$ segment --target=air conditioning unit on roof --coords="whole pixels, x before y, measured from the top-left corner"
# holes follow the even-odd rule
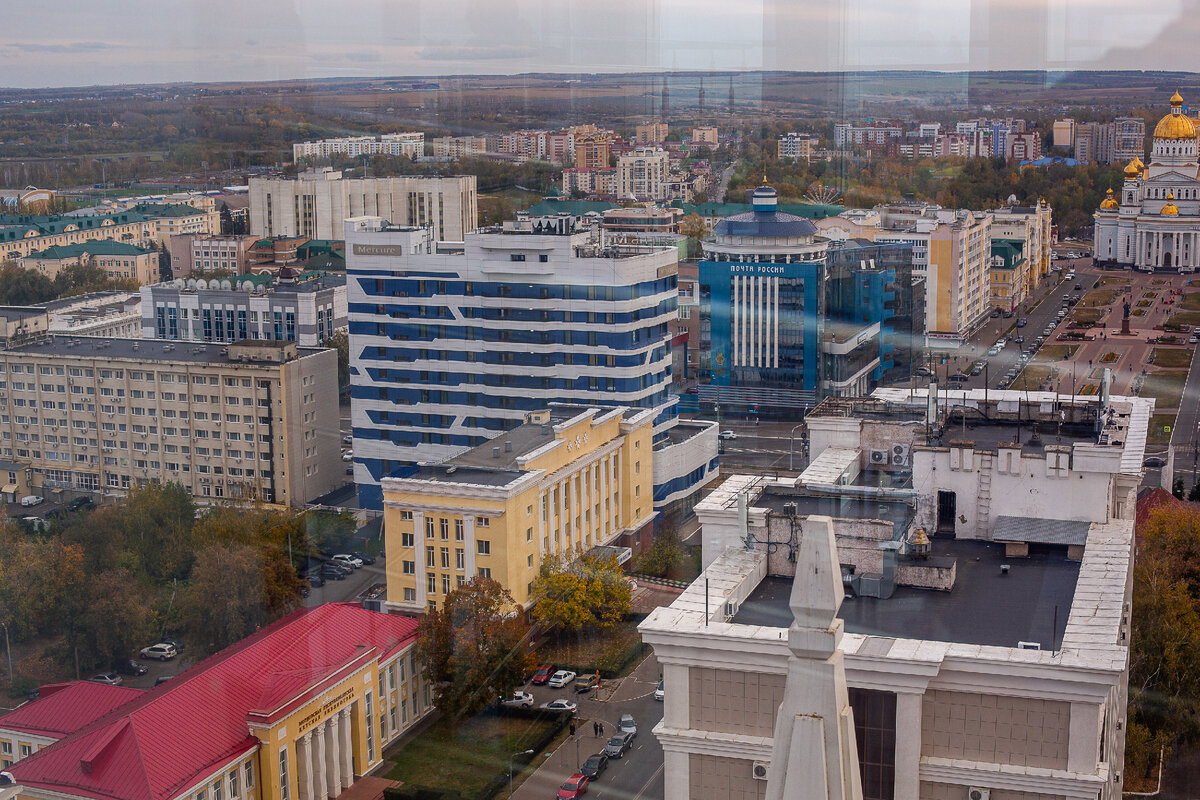
[[[872,465],[884,465],[889,463],[889,452],[885,450],[871,450],[869,454],[869,460]]]

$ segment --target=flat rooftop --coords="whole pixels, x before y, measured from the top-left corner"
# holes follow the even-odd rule
[[[493,469],[457,465],[454,459],[440,465],[419,466],[413,474],[402,476],[408,479],[451,484],[467,484],[485,486],[505,486],[522,477],[524,473],[519,470],[499,468]]]
[[[1099,436],[1088,427],[1077,425],[1057,425],[1046,423],[1024,423],[1019,425],[1005,421],[987,422],[980,421],[973,423],[968,419],[966,425],[950,423],[946,425],[940,438],[942,446],[958,440],[974,441],[977,449],[996,450],[1000,444],[1019,442],[1026,448],[1033,438],[1035,430],[1040,438],[1042,446],[1062,445],[1067,446],[1078,443],[1096,443]]]
[[[667,430],[664,435],[655,445],[655,450],[685,442],[700,435],[712,427],[711,423],[681,421]]]
[[[189,342],[143,339],[124,339],[52,335],[8,349],[8,353],[101,358],[106,359],[128,359],[146,362],[217,363],[242,363],[227,354],[231,344],[219,343]],[[296,347],[297,355],[300,358],[322,352],[324,348]],[[265,340],[251,340],[246,343],[263,348],[272,343]],[[260,361],[251,359],[249,364],[278,363],[271,361]],[[278,345],[295,345],[291,342],[282,342]]]
[[[1038,642],[1043,650],[1057,650],[1061,647],[1080,571],[1080,564],[1056,553],[1038,554],[1025,558],[1006,558],[1003,545],[990,542],[934,538],[931,558],[954,558],[958,564],[955,586],[950,592],[898,586],[890,599],[847,596],[839,613],[847,632],[881,637],[927,640],[965,644],[1017,647],[1020,642]],[[794,619],[788,604],[793,578],[767,576],[742,604],[733,622],[738,624],[787,628]],[[1009,564],[1009,574],[1001,574],[1000,564]]]
[[[907,530],[914,515],[914,509],[906,503],[845,495],[819,495],[805,494],[779,486],[767,485],[758,499],[752,503],[753,507],[766,508],[777,514],[783,514],[785,504],[796,503],[798,516],[820,515],[843,519],[878,519],[892,522],[894,534],[897,538]]]

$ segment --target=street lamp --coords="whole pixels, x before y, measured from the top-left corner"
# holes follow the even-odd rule
[[[512,754],[510,757],[509,764],[509,798],[511,800],[513,791],[513,761],[516,756],[533,754],[534,750],[532,748]]]
[[[10,687],[11,689],[14,680],[8,626],[6,623],[0,622],[0,627],[3,627],[4,631],[8,673]]]
[[[805,423],[802,422],[791,429],[789,436],[789,471],[793,471],[794,435],[796,430],[804,426]]]

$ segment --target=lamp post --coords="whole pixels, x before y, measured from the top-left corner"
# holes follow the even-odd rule
[[[793,464],[794,444],[794,434],[796,430],[804,426],[804,423],[800,423],[792,428],[789,435],[789,472],[794,470]]]
[[[7,623],[0,622],[0,626],[4,629],[8,674],[10,689],[12,686],[14,678],[11,656],[11,652],[8,627]]]
[[[516,756],[533,754],[534,750],[529,749],[512,754],[510,757],[509,764],[509,798],[511,800],[513,791],[513,761]]]

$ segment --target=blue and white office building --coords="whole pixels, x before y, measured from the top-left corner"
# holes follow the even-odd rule
[[[359,217],[346,222],[355,478],[363,507],[381,506],[380,478],[419,463],[438,463],[522,423],[526,414],[558,401],[655,409],[657,489],[659,449],[684,444],[668,434],[677,422],[677,397],[670,394],[672,325],[677,317],[677,250],[667,247],[606,245],[598,231],[577,231],[571,219],[547,219],[466,234],[464,242],[437,242],[429,229],[397,226],[377,217]],[[702,426],[695,433],[711,443],[711,456],[698,458],[695,441],[683,448],[694,452],[689,458],[664,457],[663,497],[680,498],[681,482],[702,484],[715,469],[716,435]]]
[[[702,243],[704,257],[699,263],[701,376],[699,395],[702,404],[718,407],[721,413],[751,417],[794,416],[828,396],[857,396],[867,394],[879,381],[894,377],[898,362],[907,369],[914,320],[924,318],[913,306],[912,252],[909,246],[851,242],[832,245],[806,218],[778,211],[775,189],[764,186],[753,191],[752,211],[723,219],[714,226],[712,236]]]

